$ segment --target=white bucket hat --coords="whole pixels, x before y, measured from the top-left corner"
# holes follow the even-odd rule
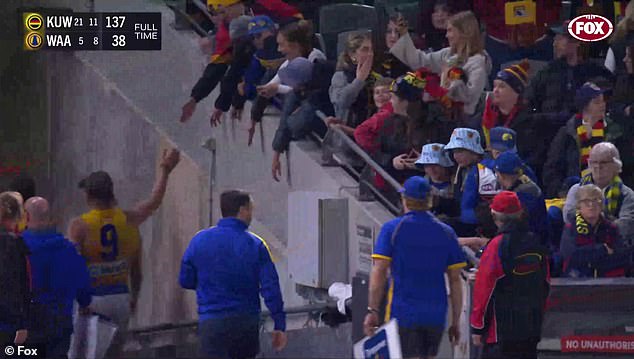
[[[473,152],[479,154],[484,154],[484,151],[481,145],[481,141],[479,133],[476,130],[467,128],[456,128],[453,132],[450,139],[449,143],[443,148],[446,150],[461,149],[465,149]]]
[[[421,166],[428,164],[434,164],[439,165],[443,167],[453,167],[454,164],[449,157],[447,151],[444,150],[445,145],[437,143],[430,143],[432,144],[427,144],[422,147],[421,154],[419,158],[414,164]]]

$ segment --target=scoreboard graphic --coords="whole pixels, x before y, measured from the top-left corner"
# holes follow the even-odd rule
[[[54,50],[161,50],[161,13],[76,13],[68,11],[43,10],[22,13],[23,47],[25,51]]]

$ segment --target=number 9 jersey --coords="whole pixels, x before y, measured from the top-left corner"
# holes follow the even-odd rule
[[[140,237],[138,228],[128,225],[126,215],[119,207],[105,210],[93,210],[82,215],[81,219],[88,225],[88,235],[82,245],[81,252],[86,259],[91,278],[91,283],[96,295],[107,295],[129,293],[129,268],[133,258],[140,253]]]

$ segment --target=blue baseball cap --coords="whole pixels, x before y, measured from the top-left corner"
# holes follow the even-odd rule
[[[495,127],[490,130],[490,148],[502,152],[510,151],[517,152],[516,143],[517,133],[513,130],[509,128],[501,127]]]
[[[312,77],[312,72],[314,64],[309,60],[305,58],[301,57],[297,57],[289,62],[288,65],[278,71],[279,78],[281,83],[285,85],[289,86],[295,89],[300,86],[310,81]]]
[[[575,100],[575,104],[578,111],[582,111],[593,99],[605,93],[609,92],[610,90],[602,89],[594,83],[590,82],[586,82],[576,91]]]
[[[405,181],[403,187],[399,192],[404,196],[416,200],[425,200],[428,194],[431,189],[430,183],[424,177],[418,176],[412,176]]]
[[[503,152],[495,161],[495,170],[500,173],[513,175],[522,173],[523,163],[517,154],[512,152]]]
[[[263,32],[267,30],[275,30],[275,24],[269,16],[263,15],[259,15],[254,17],[249,21],[248,28],[248,34],[252,36]]]

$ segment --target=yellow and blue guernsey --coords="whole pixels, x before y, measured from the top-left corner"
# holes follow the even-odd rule
[[[458,243],[456,234],[450,227],[442,223],[429,213],[421,211],[411,211],[384,224],[377,239],[372,257],[376,259],[385,259],[391,261],[391,277],[389,285],[386,312],[386,321],[393,317],[397,319],[400,327],[408,328],[417,327],[426,327],[445,328],[448,305],[444,274],[448,269],[466,267],[466,261]]]
[[[129,271],[131,259],[138,255],[140,250],[140,237],[138,228],[128,225],[126,216],[122,210],[118,208],[103,210],[93,210],[80,216],[88,226],[88,235],[82,245],[81,252],[86,259],[91,279],[91,283],[96,295],[106,295],[129,293]]]

